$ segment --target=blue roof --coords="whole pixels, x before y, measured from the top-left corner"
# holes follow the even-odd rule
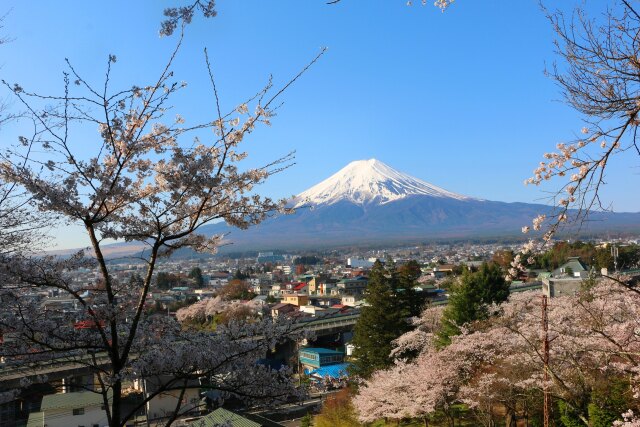
[[[342,355],[344,353],[339,351],[323,348],[304,348],[299,351],[301,352],[311,352],[319,354],[337,355],[338,354]]]
[[[351,363],[342,363],[321,367],[308,372],[310,376],[329,377],[333,379],[337,379],[341,377],[347,376],[348,372],[347,371]]]

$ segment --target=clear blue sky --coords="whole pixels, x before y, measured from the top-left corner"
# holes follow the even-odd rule
[[[543,202],[546,196],[541,188],[522,186],[545,152],[553,150],[556,143],[570,140],[582,126],[581,118],[561,102],[559,90],[543,71],[554,59],[552,30],[535,0],[459,0],[444,14],[431,5],[407,7],[404,0],[345,0],[329,7],[324,0],[218,0],[218,17],[207,20],[198,17],[189,28],[176,68],[176,76],[190,85],[175,103],[175,111],[192,120],[210,119],[213,106],[202,53],[204,46],[209,49],[224,104],[229,108],[260,89],[271,72],[277,84],[285,82],[325,45],[330,50],[284,97],[285,102],[271,128],[257,131],[245,147],[250,154],[247,166],[258,165],[296,149],[296,166],[266,183],[261,191],[272,196],[289,196],[300,192],[332,174],[352,160],[375,157],[400,170],[457,193],[499,201]],[[65,56],[91,81],[101,81],[109,53],[119,58],[114,71],[115,82],[125,88],[155,77],[176,40],[157,36],[163,8],[181,1],[31,1],[3,0],[2,9],[11,10],[5,21],[4,33],[15,39],[0,50],[0,77],[31,90],[60,93]],[[640,184],[634,157],[616,162],[608,175],[605,198],[618,211],[640,211],[640,201],[631,190]],[[74,245],[63,238],[61,246]]]

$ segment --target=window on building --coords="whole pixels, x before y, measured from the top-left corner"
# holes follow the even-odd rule
[[[76,408],[74,409],[73,410],[73,414],[74,416],[79,415],[84,415],[84,408]]]

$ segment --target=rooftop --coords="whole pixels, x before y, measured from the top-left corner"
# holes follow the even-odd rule
[[[40,410],[43,412],[53,409],[68,408],[75,408],[95,406],[99,406],[104,403],[102,394],[86,391],[82,392],[76,392],[52,394],[43,396]],[[110,395],[108,399],[112,399]]]
[[[282,425],[257,415],[249,414],[245,414],[241,415],[223,408],[219,408],[206,416],[189,424],[190,426],[199,427],[229,426],[234,427],[282,427]]]
[[[309,347],[311,348],[304,348],[299,351],[304,352],[311,352],[323,355],[343,355],[343,352],[338,351],[324,348],[313,348]]]
[[[312,376],[321,377],[323,378],[328,377],[332,379],[337,379],[341,377],[348,376],[348,370],[351,364],[349,363],[340,363],[332,365],[325,366],[309,371],[308,375]]]

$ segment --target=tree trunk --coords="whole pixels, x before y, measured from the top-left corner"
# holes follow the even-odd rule
[[[428,417],[426,416],[424,416],[423,419],[424,427],[429,427]]]
[[[113,393],[111,407],[111,425],[114,427],[120,427],[122,420],[121,421],[122,415],[121,407],[122,399],[122,385],[121,380],[116,380],[112,386],[112,391]]]
[[[507,409],[507,411],[505,417],[505,427],[516,427],[516,419],[515,412],[511,409]]]

